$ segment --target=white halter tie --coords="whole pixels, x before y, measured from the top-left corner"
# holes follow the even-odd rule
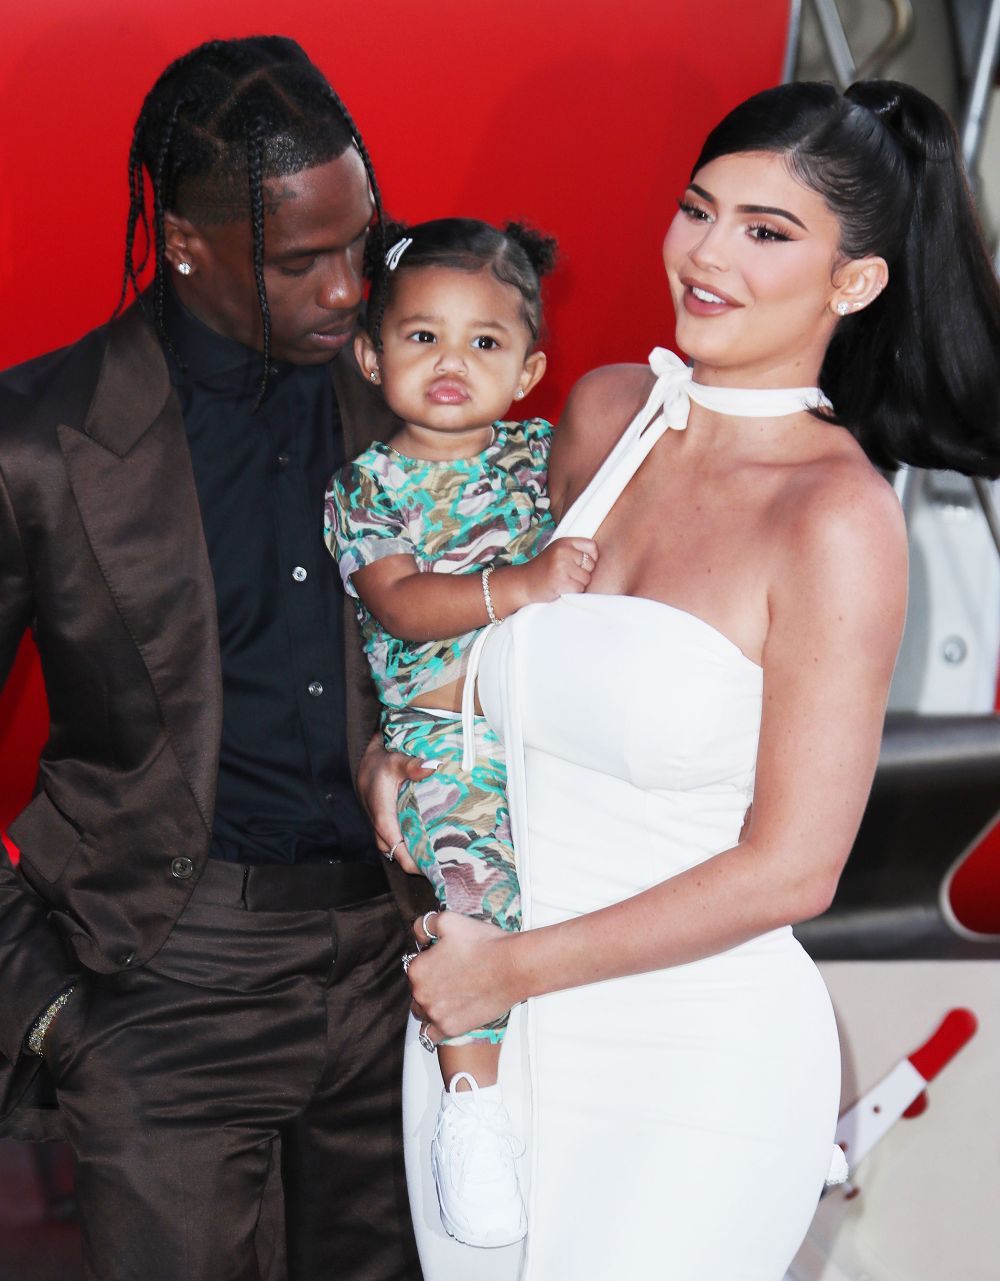
[[[726,416],[764,418],[785,416],[818,407],[831,408],[831,403],[818,387],[782,388],[738,388],[710,386],[693,382],[693,371],[673,352],[657,346],[647,358],[656,380],[645,405],[629,424],[589,484],[565,513],[552,537],[578,536],[592,538],[633,475],[666,430],[686,430],[691,400],[713,412]],[[463,739],[463,768],[470,771],[475,764],[474,713],[475,686],[481,653],[492,627],[486,626],[475,639],[467,662],[462,707]]]
[[[767,418],[784,416],[820,407],[831,408],[831,403],[819,387],[773,388],[736,388],[707,385],[693,382],[693,373],[675,353],[663,348],[654,348],[649,357],[649,366],[664,385],[663,405],[671,427],[680,429],[686,426],[689,406],[683,402],[690,398],[703,407],[719,414],[737,417]]]

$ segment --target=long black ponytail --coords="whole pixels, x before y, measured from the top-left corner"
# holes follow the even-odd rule
[[[822,196],[841,224],[841,251],[846,259],[883,256],[889,268],[889,285],[873,303],[839,321],[821,370],[820,384],[834,406],[832,419],[852,431],[874,463],[889,469],[905,464],[987,476],[1000,475],[1000,292],[967,183],[955,129],[941,107],[912,87],[895,81],[858,81],[843,95],[828,84],[798,83],[763,91],[737,107],[708,135],[694,171],[721,155],[754,151],[782,153],[795,177]]]

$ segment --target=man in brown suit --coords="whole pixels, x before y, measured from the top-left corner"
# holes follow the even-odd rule
[[[346,109],[297,44],[277,37],[211,42],[176,61],[158,80],[143,106],[132,147],[129,264],[136,228],[146,222],[142,168],[152,181],[155,283],[139,303],[74,345],[0,375],[0,674],[6,675],[25,627],[35,628],[52,719],[35,798],[11,828],[21,864],[0,870],[0,1112],[10,1133],[33,1133],[21,1107],[48,1073],[73,1150],[89,1281],[251,1281],[263,1191],[281,1164],[291,1281],[401,1281],[419,1276],[406,1202],[398,1124],[402,1032],[409,998],[399,958],[406,947],[403,919],[351,779],[375,725],[367,673],[321,532],[326,477],[373,438],[395,430],[384,406],[355,368],[349,343],[361,301],[361,260],[379,194],[365,149]],[[393,768],[374,749],[365,760],[368,793],[391,794]]]

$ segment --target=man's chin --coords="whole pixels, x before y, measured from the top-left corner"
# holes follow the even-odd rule
[[[317,350],[300,347],[292,349],[284,349],[280,351],[272,351],[273,359],[297,366],[308,366],[321,365],[327,363],[335,357],[342,348]]]

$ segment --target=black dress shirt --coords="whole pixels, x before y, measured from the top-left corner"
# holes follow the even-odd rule
[[[260,355],[206,327],[172,297],[165,318],[177,359],[168,354],[171,379],[181,402],[217,599],[223,687],[223,720],[218,787],[211,848],[212,857],[252,864],[377,859],[372,833],[353,788],[346,744],[342,584],[322,536],[324,490],[328,479],[344,460],[340,418],[328,367],[272,363],[264,404],[254,413],[262,366]]]

